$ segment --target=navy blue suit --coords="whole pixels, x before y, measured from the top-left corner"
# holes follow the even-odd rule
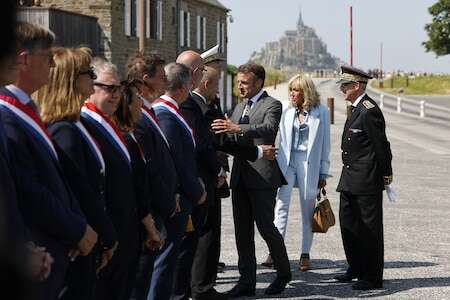
[[[176,117],[171,113],[164,109],[160,108],[155,111],[162,130],[168,140],[178,176],[181,212],[172,218],[170,222],[166,222],[167,236],[166,244],[159,254],[156,260],[148,299],[170,299],[173,287],[173,278],[181,243],[181,239],[184,233],[189,213],[191,213],[192,207],[203,193],[203,189],[198,180],[197,167],[195,159],[196,155],[191,136]]]
[[[82,115],[81,120],[91,134],[99,144],[104,158],[106,167],[105,178],[105,200],[107,211],[115,227],[118,238],[119,245],[112,259],[104,269],[100,272],[96,290],[96,299],[102,300],[107,299],[109,300],[114,299],[121,300],[129,298],[131,291],[129,284],[129,278],[134,277],[135,266],[133,265],[136,261],[139,251],[139,234],[140,228],[139,207],[136,196],[131,166],[122,156],[118,149],[112,143],[105,132],[97,122]]]
[[[134,131],[136,138],[142,147],[147,161],[148,181],[152,195],[152,201],[151,205],[152,215],[158,229],[166,232],[167,236],[165,244],[172,243],[173,232],[167,232],[167,228],[172,228],[171,224],[174,220],[171,216],[175,209],[175,197],[178,185],[176,168],[169,148],[159,131],[152,122],[142,115],[136,126]],[[171,276],[167,270],[167,266],[171,261],[166,259],[158,260],[158,264],[154,266],[155,260],[169,247],[158,253],[145,249],[141,256],[139,269],[136,281],[135,298],[138,300],[146,298],[149,290],[151,281],[158,282],[165,282],[167,276]],[[163,257],[170,258],[170,256],[163,255]],[[153,278],[153,271],[155,269],[155,275]]]
[[[117,240],[116,233],[111,220],[106,212],[104,194],[104,175],[101,171],[101,166],[78,127],[73,122],[64,120],[49,124],[48,129],[51,134],[56,145],[61,166],[65,173],[68,182],[79,203],[82,211],[85,215],[88,222],[99,235],[99,244],[90,255],[83,257],[79,257],[74,261],[69,268],[66,281],[67,290],[62,299],[93,299],[96,279],[96,261],[98,258],[101,250],[111,248]]]
[[[86,221],[80,210],[78,203],[72,194],[61,170],[58,162],[44,145],[42,141],[37,139],[17,116],[8,109],[1,105],[5,131],[8,141],[9,150],[14,154],[12,165],[16,178],[16,182],[20,182],[24,185],[18,188],[18,204],[26,225],[29,229],[33,240],[38,245],[46,247],[55,259],[50,276],[46,281],[38,284],[40,299],[55,299],[62,285],[68,264],[68,251],[76,245],[84,235],[86,228]],[[1,89],[0,94],[16,98],[12,93],[5,89]]]

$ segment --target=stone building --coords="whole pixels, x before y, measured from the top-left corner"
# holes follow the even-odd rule
[[[122,73],[129,56],[138,50],[138,46],[140,33],[138,29],[139,20],[140,0],[19,0],[18,2],[22,7],[19,12],[20,19],[40,24],[62,35],[60,39],[62,46],[75,46],[81,44],[86,44],[97,50],[95,54],[103,56],[118,66]],[[145,0],[145,53],[158,53],[168,62],[174,61],[179,53],[190,48],[201,53],[219,43],[221,55],[225,60],[224,65],[226,70],[227,61],[227,19],[229,10],[217,0]],[[221,80],[220,89],[223,100],[227,87],[227,77],[224,72]],[[87,19],[81,16],[89,16],[91,23],[94,17],[97,21],[95,25],[86,25]],[[67,42],[66,36],[73,36],[79,33],[79,38]],[[92,41],[92,34],[97,35],[96,41],[99,45],[94,45]],[[69,17],[76,20],[69,22]],[[53,22],[56,17],[59,21]]]
[[[275,42],[268,42],[264,48],[259,52],[253,53],[250,60],[260,63],[264,66],[279,69],[296,71],[300,70],[308,72],[319,70],[334,70],[338,68],[339,60],[327,52],[327,46],[317,35],[314,29],[305,25],[300,11],[299,17],[296,30],[289,30],[285,31],[285,35]]]

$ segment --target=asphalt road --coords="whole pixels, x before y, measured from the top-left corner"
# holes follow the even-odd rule
[[[350,284],[333,283],[330,279],[336,274],[342,272],[347,268],[338,224],[325,234],[316,234],[311,254],[312,262],[312,270],[305,273],[297,271],[299,256],[301,226],[298,195],[294,192],[291,206],[286,243],[293,273],[293,280],[283,295],[277,298],[264,298],[264,290],[275,277],[275,271],[258,266],[257,275],[257,295],[252,299],[355,299],[368,297],[376,299],[450,299],[450,202],[448,198],[450,189],[450,127],[435,122],[396,113],[386,109],[387,135],[391,142],[393,154],[394,183],[392,185],[397,194],[397,202],[391,203],[384,199],[385,261],[384,285],[382,289],[369,292],[361,292],[353,291]],[[345,119],[345,103],[333,82],[323,82],[318,85],[322,98],[335,97],[335,124],[331,126],[332,145],[331,156],[331,177],[328,182],[329,196],[337,218],[339,197],[335,191],[341,170],[340,151],[340,138]],[[225,272],[220,274],[216,288],[220,291],[225,291],[233,287],[239,277],[230,199],[224,199],[222,203],[222,247],[221,260],[228,264]],[[258,264],[264,260],[268,251],[266,245],[257,232],[255,239]],[[278,86],[277,90],[267,89],[270,94],[281,100],[287,100],[287,86],[283,84]]]

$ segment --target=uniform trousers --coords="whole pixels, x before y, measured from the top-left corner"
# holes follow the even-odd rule
[[[291,196],[294,185],[298,185],[302,223],[301,253],[309,254],[312,245],[313,235],[311,222],[315,206],[315,198],[311,199],[306,199],[306,177],[308,164],[306,151],[292,151],[291,153],[289,165],[285,175],[285,178],[288,184],[281,187],[278,192],[275,210],[275,225],[284,238],[286,233]]]
[[[348,192],[341,192],[339,217],[344,249],[349,267],[348,272],[353,275],[361,279],[377,284],[382,283],[383,274],[384,256],[382,202],[382,190],[378,193],[373,195],[355,195]]]

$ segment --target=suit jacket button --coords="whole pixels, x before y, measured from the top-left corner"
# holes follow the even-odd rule
[[[349,168],[351,167],[348,165],[346,165],[347,170]]]
[[[350,141],[350,138],[346,139]]]
[[[349,154],[347,153],[349,152],[344,152],[345,155]]]

